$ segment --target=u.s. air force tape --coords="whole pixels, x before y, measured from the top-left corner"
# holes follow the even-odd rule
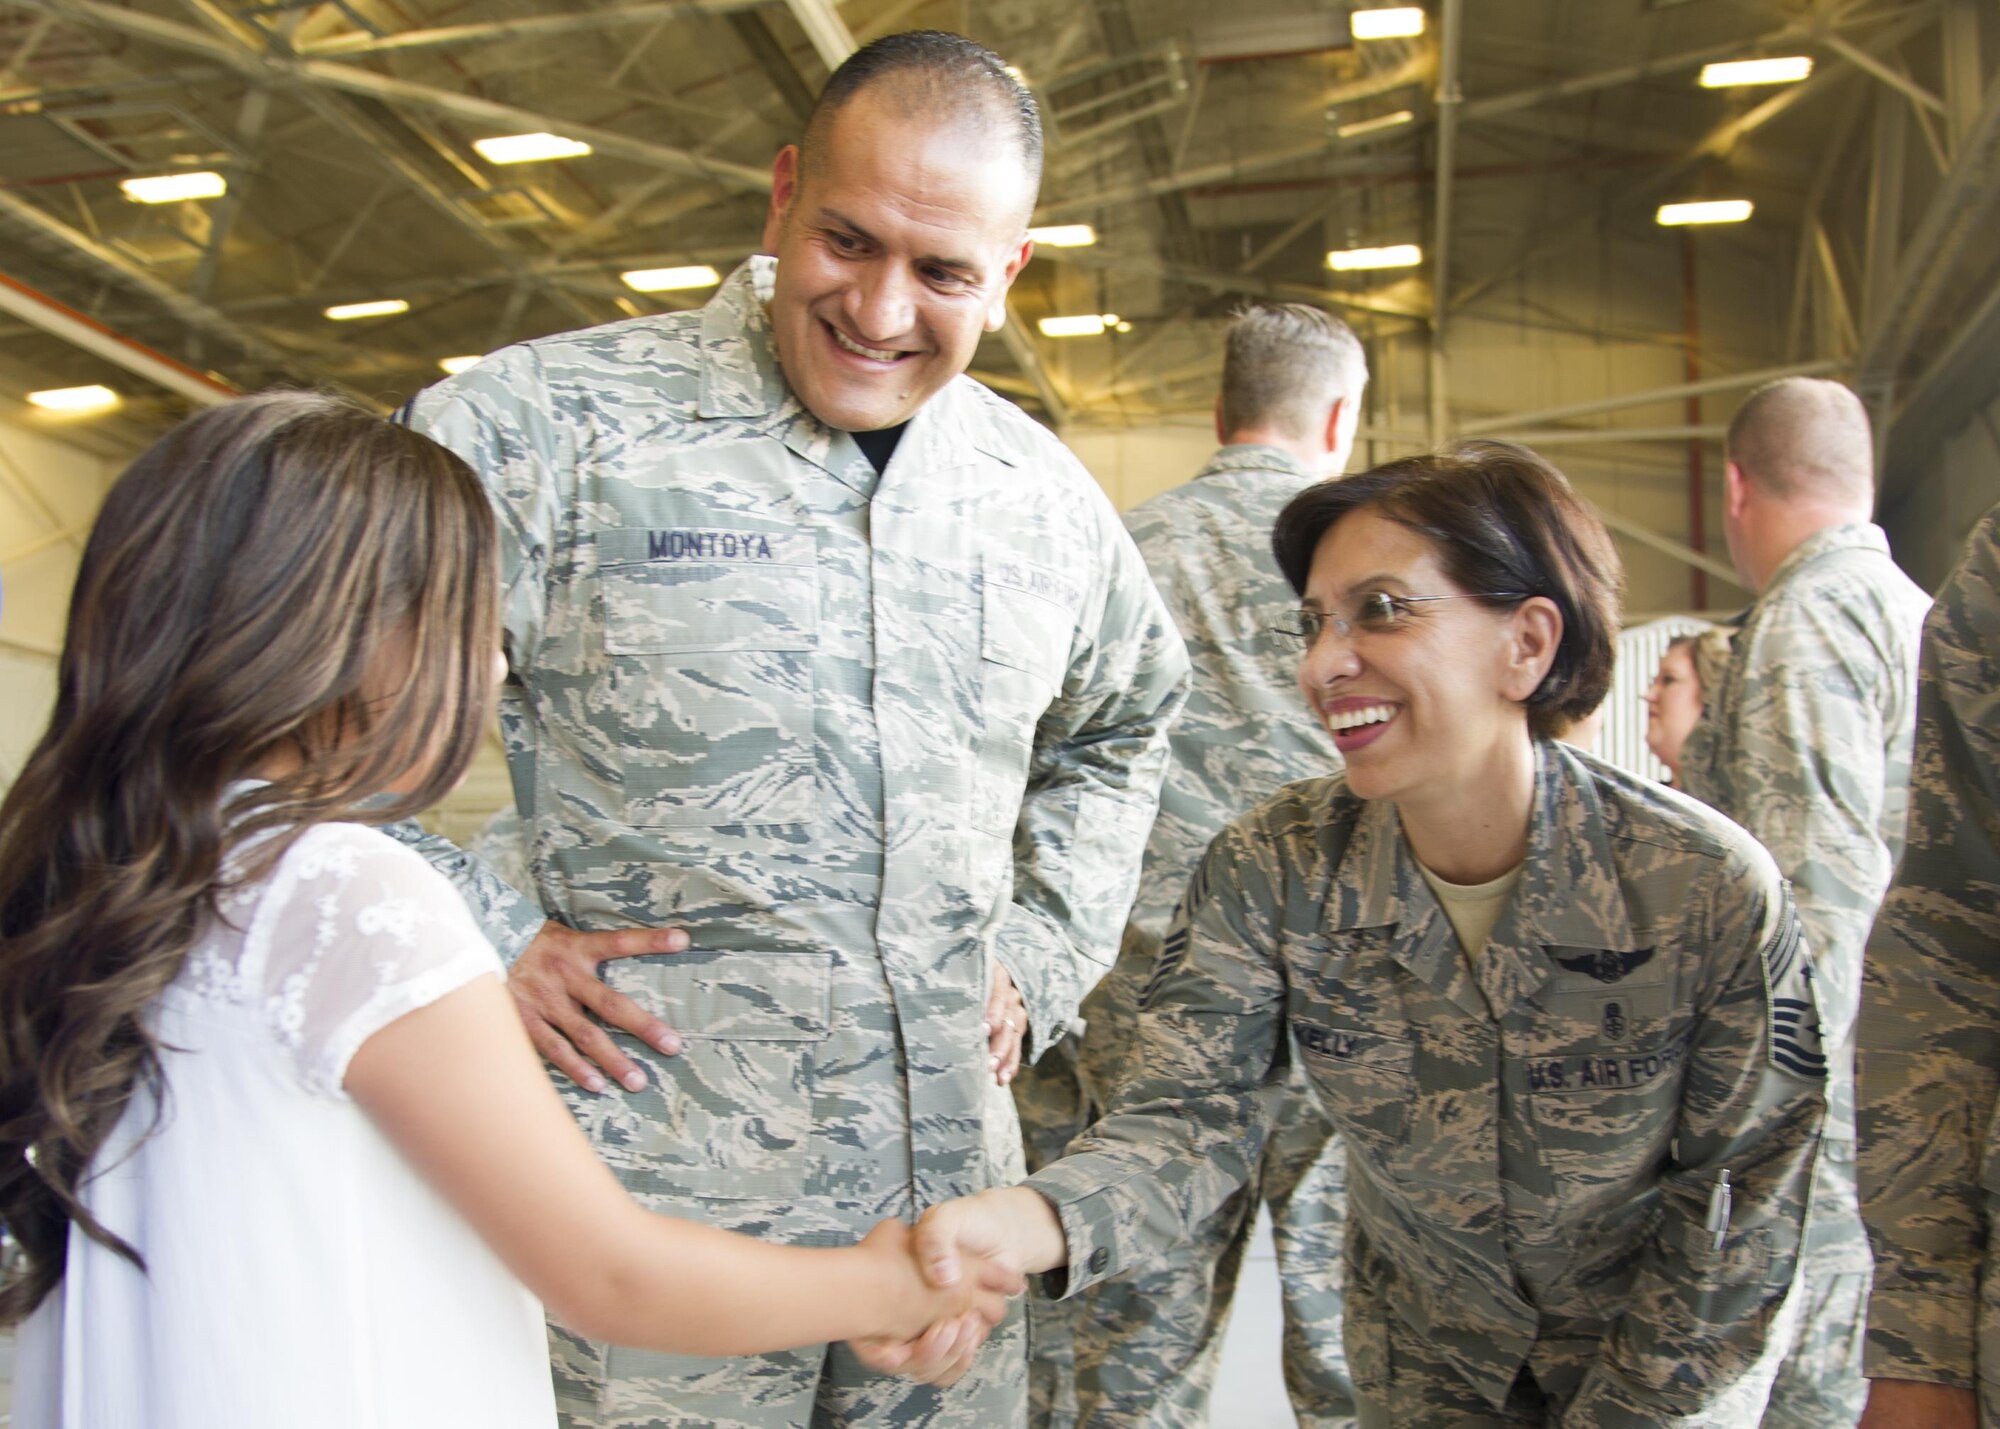
[[[1804,944],[1789,885],[1783,891],[1778,928],[1760,953],[1766,985],[1769,1025],[1768,1054],[1773,1065],[1800,1077],[1823,1080],[1827,1072],[1811,957]]]

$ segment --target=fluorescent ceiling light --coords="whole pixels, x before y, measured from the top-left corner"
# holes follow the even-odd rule
[[[1336,271],[1352,271],[1416,266],[1422,262],[1422,252],[1419,246],[1414,244],[1397,245],[1330,251],[1327,256],[1327,266]]]
[[[1419,36],[1425,31],[1425,13],[1419,6],[1402,7],[1356,10],[1351,15],[1351,32],[1354,39],[1360,41]]]
[[[1003,71],[1024,88],[1030,87],[1029,81],[1024,71],[1017,66],[1012,64],[1003,65]]]
[[[1657,223],[1663,226],[1673,226],[1739,222],[1749,219],[1755,207],[1750,200],[1734,199],[1666,204],[1659,207],[1656,216]]]
[[[49,411],[78,413],[104,410],[118,406],[121,399],[117,393],[100,384],[29,392],[26,400],[31,404]]]
[[[475,140],[472,147],[488,162],[499,165],[588,156],[593,150],[589,144],[544,132],[537,132]]]
[[[448,357],[439,360],[438,366],[447,374],[456,375],[469,369],[483,360],[483,353]]]
[[[716,269],[708,264],[626,271],[620,275],[623,283],[637,291],[646,292],[687,290],[713,286],[719,283],[720,276]]]
[[[324,310],[324,317],[337,321],[343,321],[405,313],[409,310],[409,303],[401,298],[332,306]]]
[[[1809,55],[1706,64],[1700,72],[1698,81],[1701,87],[1714,88],[1801,82],[1810,76],[1814,61]]]
[[[141,203],[156,204],[219,197],[227,191],[227,184],[222,174],[211,171],[198,171],[121,180],[120,187],[128,199]]]
[[[1050,317],[1040,319],[1037,326],[1043,335],[1051,338],[1064,337],[1097,336],[1109,329],[1128,332],[1131,325],[1123,322],[1117,314],[1085,314],[1086,315]]]
[[[1336,129],[1336,136],[1343,139],[1355,137],[1410,123],[1414,118],[1413,111],[1406,109],[1340,125]]]
[[[1072,224],[1030,228],[1027,235],[1036,245],[1057,248],[1091,246],[1097,242],[1097,234],[1090,224]]]

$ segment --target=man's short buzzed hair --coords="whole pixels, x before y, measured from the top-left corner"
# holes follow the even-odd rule
[[[1043,163],[1043,137],[1036,100],[996,53],[962,36],[938,30],[918,30],[884,36],[855,51],[833,72],[809,115],[801,145],[801,168],[810,172],[824,148],[833,116],[862,91],[882,86],[910,112],[926,112],[966,121],[982,129],[997,131],[1012,141],[1019,153],[1031,198],[1038,191]]]
[[[1726,437],[1726,455],[1762,493],[1785,500],[1871,501],[1873,497],[1873,435],[1867,411],[1858,396],[1842,383],[1810,377],[1785,377],[1755,388],[1732,418]]]
[[[1250,304],[1237,309],[1226,339],[1220,414],[1226,434],[1261,428],[1281,432],[1296,439],[1309,439],[1335,400],[1359,401],[1368,380],[1366,357],[1360,341],[1345,323],[1308,304]]]

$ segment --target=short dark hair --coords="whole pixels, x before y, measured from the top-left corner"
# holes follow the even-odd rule
[[[1258,427],[1273,427],[1295,438],[1310,437],[1309,426],[1325,423],[1327,407],[1337,400],[1359,401],[1368,381],[1366,356],[1359,340],[1344,322],[1318,308],[1298,303],[1251,303],[1237,309],[1226,337],[1220,412],[1226,435]]]
[[[1281,570],[1296,592],[1303,597],[1314,553],[1325,535],[1347,515],[1366,509],[1429,538],[1449,579],[1493,608],[1508,608],[1533,595],[1549,598],[1562,613],[1563,629],[1554,662],[1526,703],[1532,732],[1553,738],[1570,722],[1584,718],[1602,702],[1610,687],[1620,620],[1622,567],[1607,530],[1556,467],[1526,447],[1484,439],[1388,463],[1355,476],[1317,483],[1298,494],[1281,512],[1273,532],[1273,552]]]
[[[1770,381],[1753,390],[1731,418],[1725,442],[1726,455],[1748,479],[1767,493],[1782,500],[1872,501],[1874,492],[1874,447],[1871,425],[1865,405],[1849,387],[1828,379],[1794,376]]]
[[[958,34],[935,30],[916,30],[884,36],[858,49],[835,69],[812,107],[801,142],[801,168],[810,168],[826,143],[826,133],[835,114],[862,91],[889,82],[914,111],[924,110],[990,124],[1005,130],[1018,149],[1031,194],[1039,190],[1044,144],[1036,99],[996,53]]]

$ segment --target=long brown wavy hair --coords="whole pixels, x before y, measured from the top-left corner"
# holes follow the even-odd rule
[[[93,1217],[81,1196],[99,1150],[143,1090],[158,1119],[165,1095],[160,1049],[146,1023],[147,1007],[175,980],[228,882],[255,883],[310,826],[334,820],[387,821],[410,816],[449,792],[473,757],[491,706],[498,625],[498,564],[494,514],[466,464],[428,439],[326,395],[290,392],[250,397],[187,419],[136,460],[107,493],[76,576],[52,722],[0,807],[0,1217],[21,1248],[0,1285],[0,1325],[26,1316],[62,1278],[70,1224],[143,1266],[137,1251]],[[230,793],[235,781],[268,776],[269,782]]]

